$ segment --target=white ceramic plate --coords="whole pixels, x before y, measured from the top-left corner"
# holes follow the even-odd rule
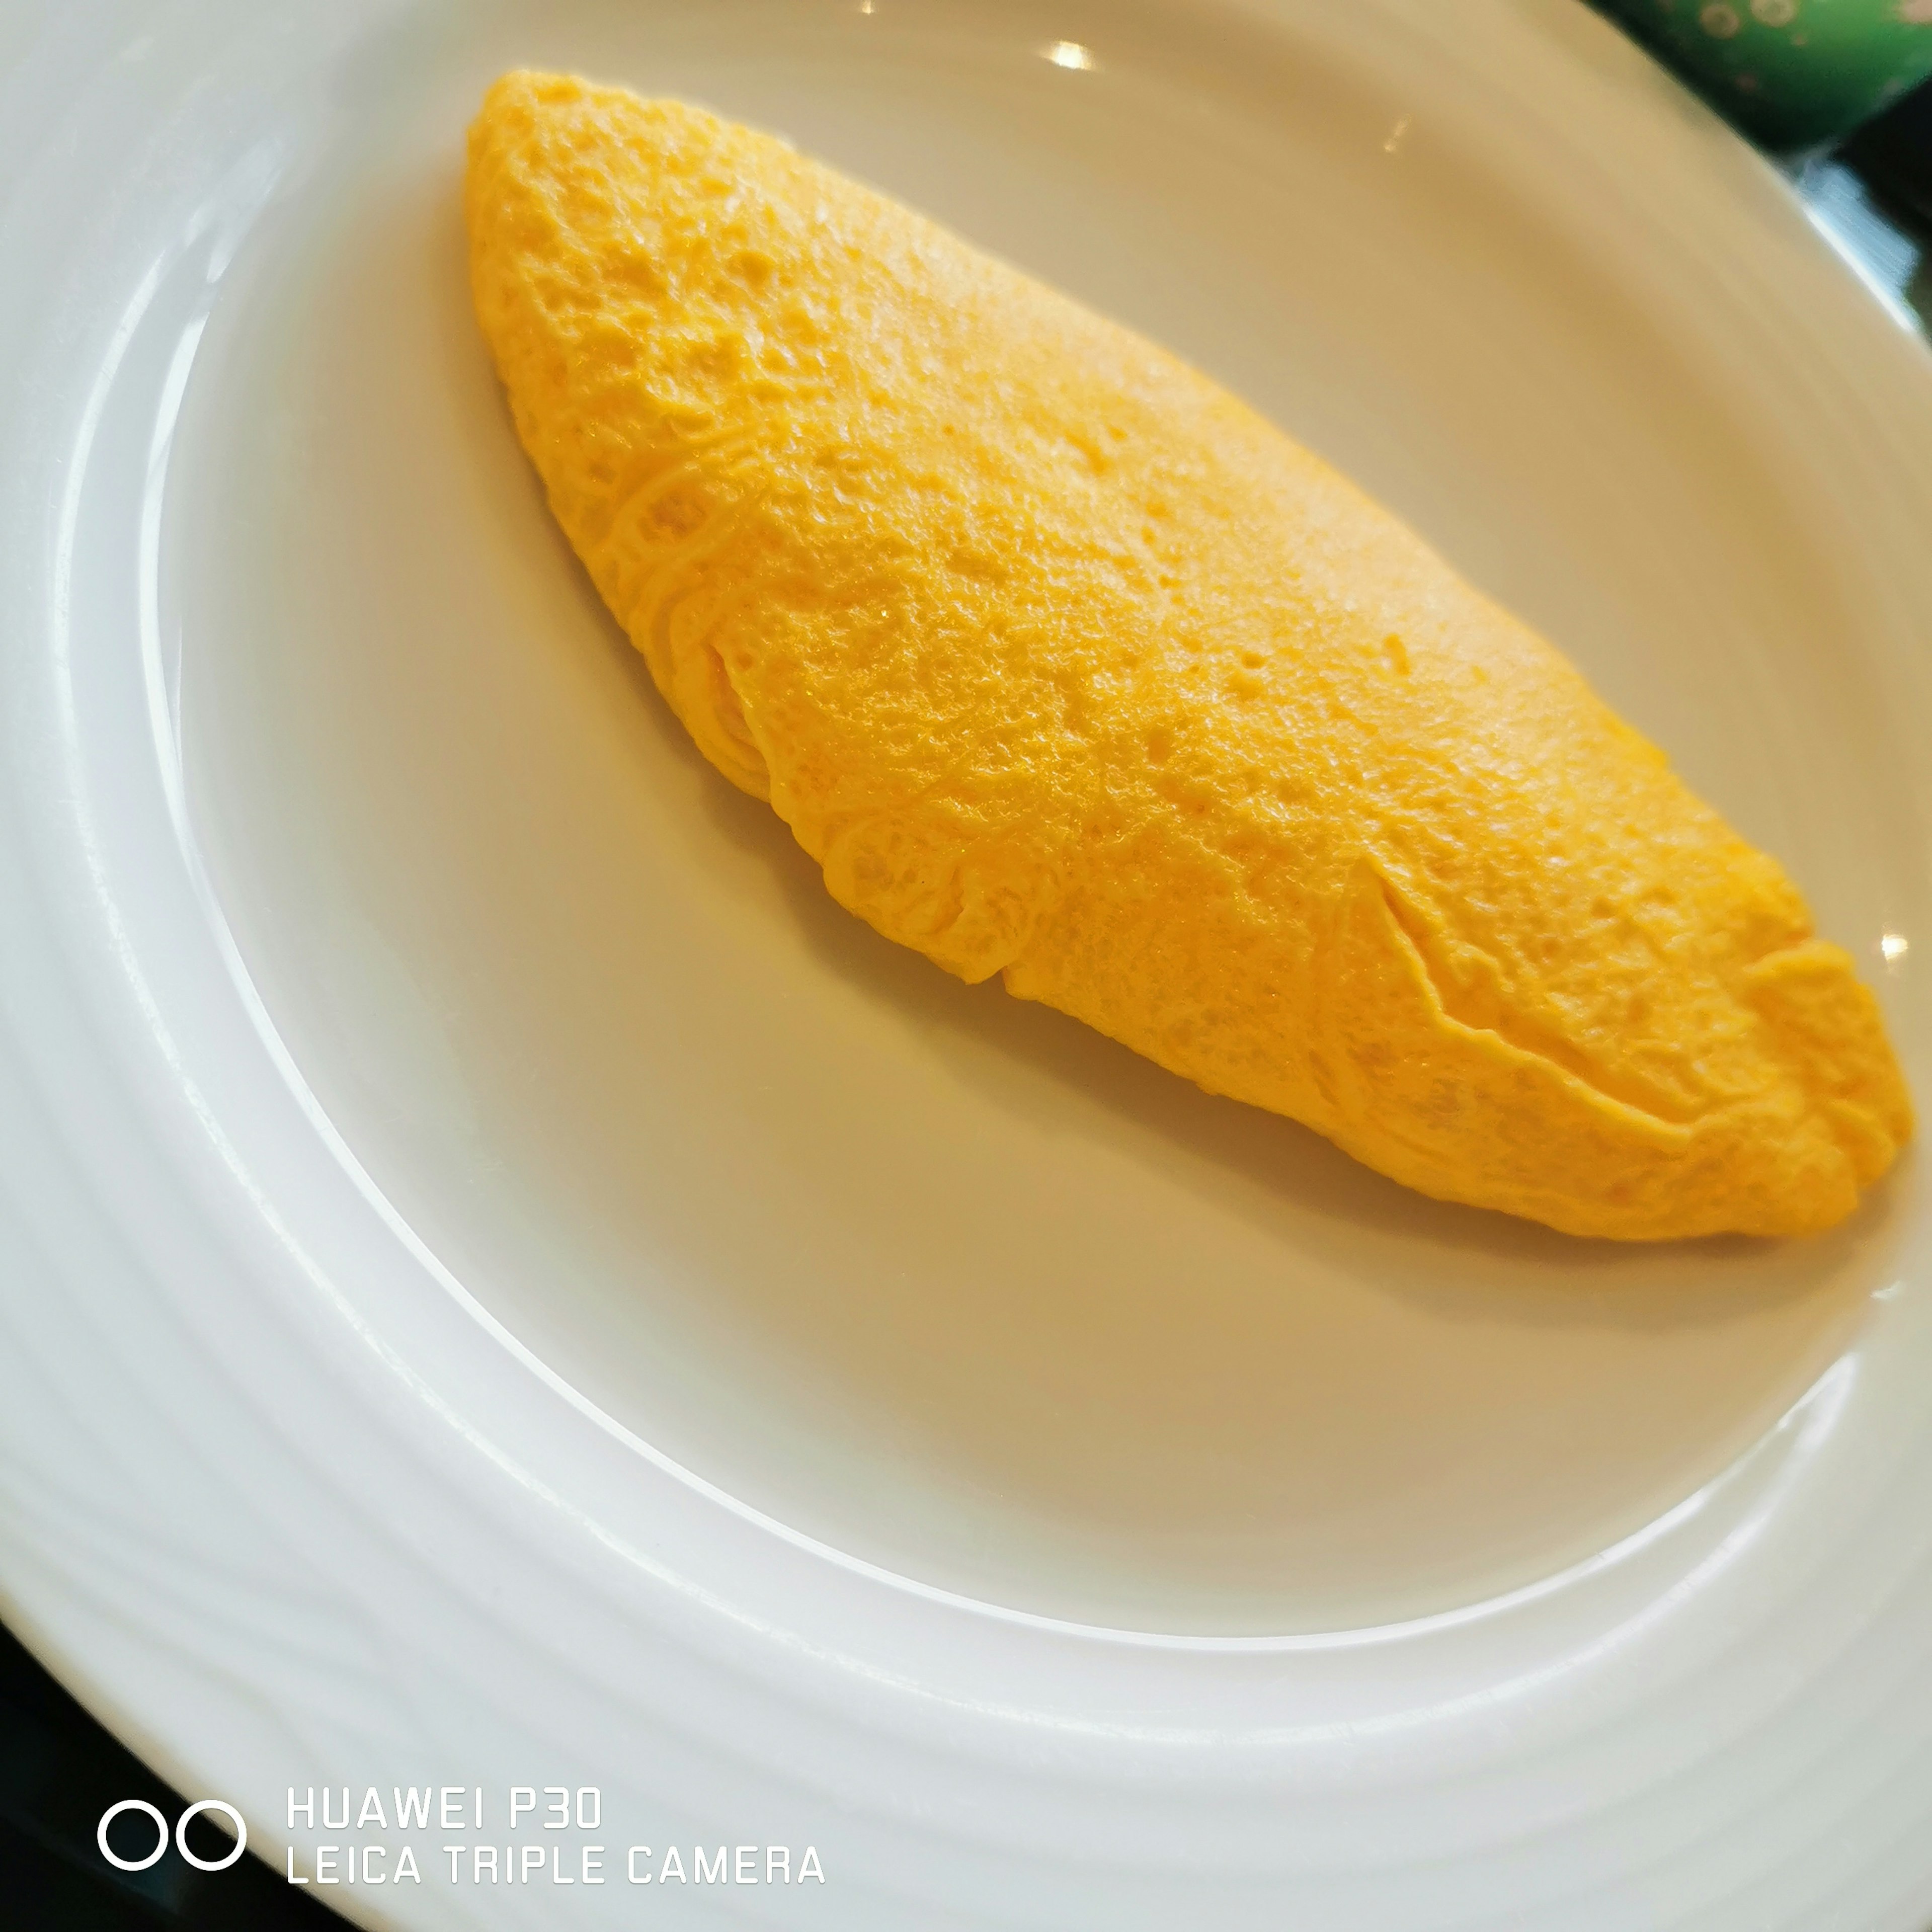
[[[1574,2],[949,4],[938,0],[102,4],[0,17],[0,1580],[7,1616],[100,1713],[187,1790],[236,1802],[269,1858],[345,1834],[286,1824],[286,1787],[483,1786],[486,1828],[414,1833],[424,1881],[322,1894],[368,1924],[1137,1928],[1923,1931],[1932,1911],[1932,1283],[1917,1163],[1825,1240],[1612,1251],[1407,1196],[1288,1124],[1208,1098],[1058,1016],[956,983],[838,912],[775,818],[718,781],[682,740],[546,518],[468,314],[458,203],[462,132],[487,80],[509,64],[570,66],[772,126],[1187,354],[1402,510],[1471,576],[1544,627],[1747,832],[1780,854],[1880,989],[1922,1096],[1932,1092],[1924,1012],[1932,362],[1833,260],[1774,176]],[[510,1785],[598,1786],[597,1841],[614,1882],[563,1890],[448,1879],[444,1842],[499,1841]],[[628,1846],[815,1846],[826,1883],[631,1887],[626,1848]]]

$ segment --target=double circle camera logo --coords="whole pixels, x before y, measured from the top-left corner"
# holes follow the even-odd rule
[[[196,1869],[209,1873],[227,1869],[239,1860],[246,1850],[246,1826],[237,1809],[222,1800],[204,1798],[184,1808],[171,1832],[164,1814],[152,1802],[130,1798],[112,1804],[100,1817],[96,1839],[103,1858],[116,1868],[126,1872],[142,1872],[155,1864],[166,1852],[171,1837],[182,1859]],[[204,1859],[189,1847],[187,1828],[194,1816],[207,1811],[220,1812],[232,1826],[236,1843],[226,1855],[217,1859]],[[132,1859],[119,1856],[110,1845],[109,1831],[116,1818],[128,1812],[143,1813],[153,1821],[158,1834],[154,1849],[144,1856]]]

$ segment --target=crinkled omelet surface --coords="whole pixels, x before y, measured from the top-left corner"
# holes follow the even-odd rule
[[[1817,1230],[1846,1216],[1910,1131],[1910,1106],[1874,1003],[1775,862],[1740,840],[1539,638],[1469,588],[1396,520],[1230,396],[1161,350],[773,140],[692,106],[524,72],[496,83],[471,134],[467,197],[476,306],[555,514],[705,755],[784,818],[842,904],[952,972],[1061,1009],[1210,1089],[1306,1121],[1373,1167],[1432,1196],[1512,1211],[1578,1234],[1634,1238]]]

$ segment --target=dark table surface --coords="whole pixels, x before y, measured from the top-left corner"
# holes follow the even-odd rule
[[[104,1810],[124,1798],[145,1798],[173,1820],[184,1802],[82,1709],[4,1628],[0,1628],[0,1924],[24,1932],[131,1932],[157,1926],[208,1932],[271,1932],[341,1924],[334,1916],[252,1858],[222,1874],[200,1874],[171,1849],[158,1864],[141,1874],[118,1872],[100,1855],[95,1832]],[[1928,82],[1833,154],[1792,165],[1793,181],[1822,225],[1872,282],[1913,312],[1932,332],[1932,84]],[[152,1844],[152,1825],[135,1816],[122,1820],[128,1841],[112,1840],[123,1856],[139,1857]],[[198,1855],[217,1858],[228,1842],[202,1819],[207,1838]]]

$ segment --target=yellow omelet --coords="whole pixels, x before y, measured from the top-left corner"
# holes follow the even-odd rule
[[[1740,839],[1541,638],[1460,580],[1419,538],[1315,457],[1175,358],[773,139],[692,107],[548,74],[514,73],[496,82],[470,134],[466,198],[476,308],[553,509],[604,598],[705,756],[782,817],[842,905],[952,972],[1070,1013],[1206,1088],[1304,1121],[1372,1167],[1431,1196],[1508,1211],[1582,1234],[1634,1239],[1819,1230],[1845,1216],[1911,1132],[1910,1106],[1874,1001],[1775,862]]]

